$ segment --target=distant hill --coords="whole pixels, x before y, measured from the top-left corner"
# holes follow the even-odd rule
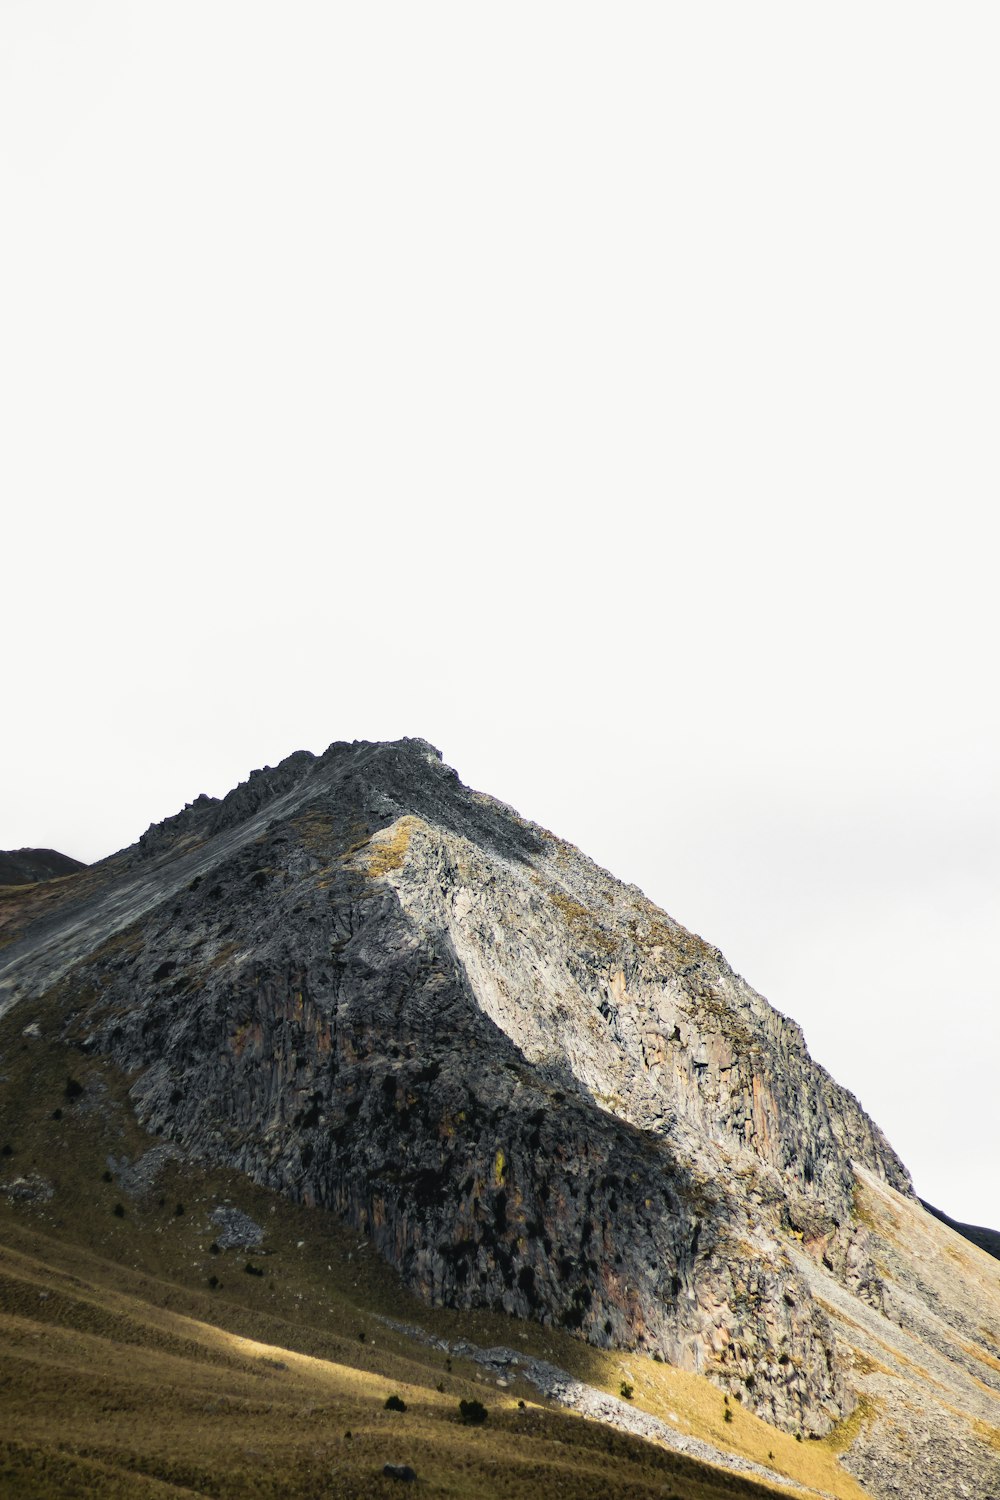
[[[921,1199],[924,1208],[937,1219],[962,1236],[995,1258],[1000,1259],[1000,1232],[985,1227],[967,1224],[954,1220],[925,1200]]]
[[[84,863],[51,849],[24,848],[12,851],[0,851],[0,885],[17,885],[43,881],[71,874],[84,868]]]

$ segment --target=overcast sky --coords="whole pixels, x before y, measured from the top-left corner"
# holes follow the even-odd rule
[[[254,767],[339,739],[426,736],[464,777],[571,840],[721,947],[736,968],[804,1028],[812,1053],[862,1099],[912,1169],[918,1190],[956,1217],[1000,1226],[996,1154],[998,1007],[997,595],[1000,17],[995,4],[765,3],[223,3],[0,0],[0,474],[4,640],[0,848],[47,844],[89,861],[114,851],[203,791],[220,796]]]

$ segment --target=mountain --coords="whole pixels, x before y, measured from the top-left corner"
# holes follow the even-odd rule
[[[356,1228],[430,1307],[495,1311],[570,1333],[592,1347],[706,1376],[730,1399],[783,1432],[836,1446],[843,1466],[872,1496],[1000,1493],[1000,1287],[994,1262],[923,1210],[902,1163],[858,1102],[810,1058],[801,1031],[731,970],[720,952],[552,834],[463,783],[426,741],[334,743],[321,757],[300,751],[217,800],[203,796],[121,853],[58,884],[17,893],[0,910],[0,1008],[23,1035],[51,1040],[127,1079],[130,1107],[162,1163],[237,1170],[260,1188]]]
[[[72,874],[84,868],[84,864],[55,850],[26,848],[18,850],[0,851],[0,886],[15,885],[48,880]]]

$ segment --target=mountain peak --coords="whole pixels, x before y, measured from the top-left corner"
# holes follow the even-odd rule
[[[360,1229],[429,1303],[491,1307],[569,1329],[598,1347],[628,1349],[703,1373],[774,1424],[819,1437],[855,1406],[860,1358],[872,1361],[886,1314],[926,1330],[918,1291],[899,1294],[886,1267],[893,1256],[873,1227],[895,1214],[902,1225],[926,1221],[904,1166],[859,1103],[810,1058],[801,1031],[731,970],[720,952],[553,834],[463,783],[426,740],[335,742],[319,757],[302,750],[256,772],[219,801],[203,797],[76,881],[62,906],[26,914],[0,957],[0,1009],[54,1006],[66,1041],[127,1075],[139,1124],[192,1159],[218,1162]],[[962,1293],[950,1285],[936,1292],[932,1315],[967,1329]]]

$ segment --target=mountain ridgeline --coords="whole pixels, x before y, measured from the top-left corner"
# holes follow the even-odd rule
[[[426,741],[336,743],[319,757],[301,751],[216,800],[203,796],[121,853],[74,876],[71,892],[24,909],[0,933],[0,1002],[125,1072],[138,1121],[182,1158],[236,1168],[261,1185],[353,1224],[430,1304],[492,1308],[570,1330],[593,1345],[635,1351],[702,1373],[778,1427],[816,1437],[856,1412],[865,1366],[850,1328],[900,1322],[905,1296],[888,1274],[873,1203],[925,1219],[904,1166],[857,1101],[810,1058],[800,1030],[733,972],[719,952],[563,841],[463,783]],[[956,1290],[934,1292],[933,1317],[968,1334],[974,1319]],[[858,1446],[857,1469],[874,1485],[898,1463],[875,1443]]]

